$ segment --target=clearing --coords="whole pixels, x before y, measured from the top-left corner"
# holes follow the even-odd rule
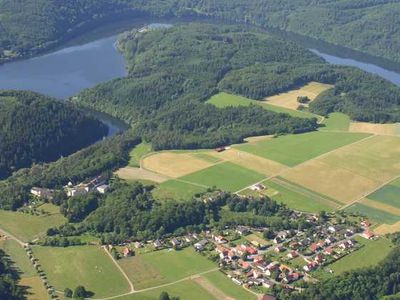
[[[129,284],[104,250],[94,246],[76,246],[64,248],[60,247],[46,247],[36,246],[32,248],[35,255],[46,274],[50,283],[58,290],[63,291],[66,287],[73,289],[79,285],[83,285],[88,291],[93,292],[95,298],[99,298],[121,294],[129,292]]]
[[[327,90],[333,88],[333,85],[319,83],[317,82],[311,82],[306,85],[298,89],[272,96],[265,99],[269,104],[293,110],[297,110],[300,105],[298,101],[298,97],[308,97],[311,102],[316,99],[318,95]],[[303,104],[303,106],[308,107],[307,103]]]

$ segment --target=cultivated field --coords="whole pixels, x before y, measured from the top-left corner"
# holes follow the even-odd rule
[[[146,169],[154,172],[160,174],[173,178],[177,178],[192,173],[196,172],[209,167],[213,165],[213,163],[207,161],[192,154],[186,153],[164,152],[161,152],[145,157],[142,162],[142,166]]]
[[[360,203],[356,203],[345,209],[347,210],[346,211],[359,213],[360,214],[364,215],[373,221],[374,221],[381,224],[386,224],[391,225],[400,222],[400,216],[397,216],[388,212],[373,208]]]
[[[164,182],[168,180],[168,177],[143,169],[139,168],[133,167],[128,166],[120,169],[115,173],[119,178],[129,181],[133,181],[142,180],[150,181],[158,183],[160,183]]]
[[[155,199],[162,200],[168,199],[183,200],[188,200],[192,198],[196,193],[201,193],[206,191],[206,188],[201,186],[175,180],[169,180],[157,186],[155,190],[153,191],[153,195]]]
[[[316,99],[318,95],[327,90],[333,88],[333,85],[324,84],[316,82],[311,82],[306,85],[298,89],[294,90],[284,93],[269,97],[265,99],[269,104],[289,109],[297,110],[300,104],[297,99],[300,97],[308,97],[312,101]],[[308,106],[307,104],[303,104],[304,106]]]
[[[47,229],[51,227],[59,226],[65,223],[66,219],[62,215],[58,213],[54,213],[48,216],[35,216],[28,214],[16,212],[6,211],[0,210],[0,229],[3,229],[16,237],[21,240],[27,242],[46,233]]]
[[[40,264],[45,272],[50,283],[58,290],[63,291],[67,287],[73,289],[79,285],[83,285],[89,291],[94,293],[94,298],[98,298],[122,294],[130,291],[128,283],[121,273],[103,249],[93,246],[77,246],[65,248],[34,246],[33,250],[35,257],[39,259]]]
[[[349,130],[351,132],[362,132],[375,134],[382,135],[400,135],[400,124],[377,124],[361,122],[351,122]]]
[[[377,191],[369,195],[368,198],[369,199],[388,205],[395,208],[400,209],[400,179],[398,179],[386,185]]]
[[[393,233],[398,232],[400,231],[400,221],[393,224],[383,224],[374,229],[374,232],[379,235],[384,235]]]

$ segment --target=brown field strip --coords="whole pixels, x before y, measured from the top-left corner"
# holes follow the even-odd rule
[[[361,200],[360,203],[370,207],[396,215],[400,216],[400,209],[384,203],[371,200],[367,198],[365,198]]]
[[[367,196],[370,192],[374,191],[381,185],[393,179],[400,174],[400,138],[388,136],[373,136],[373,137],[344,147],[311,161],[305,163],[287,171],[282,177],[314,191],[338,200],[347,204]]]
[[[228,296],[222,291],[217,287],[215,286],[205,278],[200,276],[192,279],[195,282],[204,289],[217,299],[220,300],[236,300],[233,298]]]
[[[307,96],[311,101],[315,100],[318,95],[327,90],[333,87],[332,85],[324,84],[316,82],[310,82],[310,83],[298,89],[294,90],[284,93],[269,97],[265,99],[269,104],[286,108],[294,110],[297,110],[300,104],[297,99],[301,96]],[[307,107],[307,104],[302,104]]]
[[[396,223],[391,225],[385,224],[379,226],[373,230],[376,234],[380,235],[384,235],[399,232],[400,230],[400,221]]]
[[[126,168],[122,168],[115,172],[115,173],[119,178],[130,181],[137,180],[145,180],[152,181],[157,183],[161,183],[166,181],[170,178],[167,177],[144,169],[131,167],[124,167]]]
[[[209,153],[212,155],[223,160],[232,162],[243,167],[253,170],[267,176],[270,176],[278,173],[288,168],[288,167],[276,162],[246,152],[231,148],[229,150],[219,153],[215,152]]]
[[[400,124],[377,124],[361,122],[351,122],[350,125],[349,131],[352,132],[359,132],[376,134],[383,135],[399,135],[400,133]]]
[[[173,178],[181,177],[204,169],[209,167],[213,165],[213,163],[200,159],[188,153],[161,152],[148,156],[142,160],[142,164],[143,168],[154,172],[160,174]]]

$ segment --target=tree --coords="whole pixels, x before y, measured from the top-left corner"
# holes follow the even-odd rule
[[[163,291],[163,293],[162,291],[159,297],[159,300],[170,300],[169,294],[167,292]]]
[[[72,298],[73,294],[73,292],[70,288],[66,288],[64,291],[64,296],[68,298]]]
[[[78,286],[78,288],[77,286],[74,292],[73,297],[73,298],[78,299],[84,299],[86,297],[87,293],[86,288],[82,286]]]

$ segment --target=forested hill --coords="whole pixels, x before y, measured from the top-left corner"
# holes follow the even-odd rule
[[[35,162],[46,162],[56,160],[63,156],[68,155],[100,139],[107,134],[108,130],[106,126],[98,120],[94,119],[71,105],[31,92],[18,91],[0,91],[0,179],[10,175],[12,171],[25,167],[29,167]]]
[[[62,0],[25,0],[21,1],[9,0],[1,0],[0,5],[0,61],[11,58],[15,55],[21,56],[34,54],[58,44],[68,38],[81,33],[87,29],[123,16],[134,18],[141,16],[190,16],[215,17],[224,20],[251,24],[266,27],[274,27],[294,32],[400,62],[399,46],[400,40],[400,0],[278,0],[135,0],[111,0],[107,1],[87,0],[78,1]]]

